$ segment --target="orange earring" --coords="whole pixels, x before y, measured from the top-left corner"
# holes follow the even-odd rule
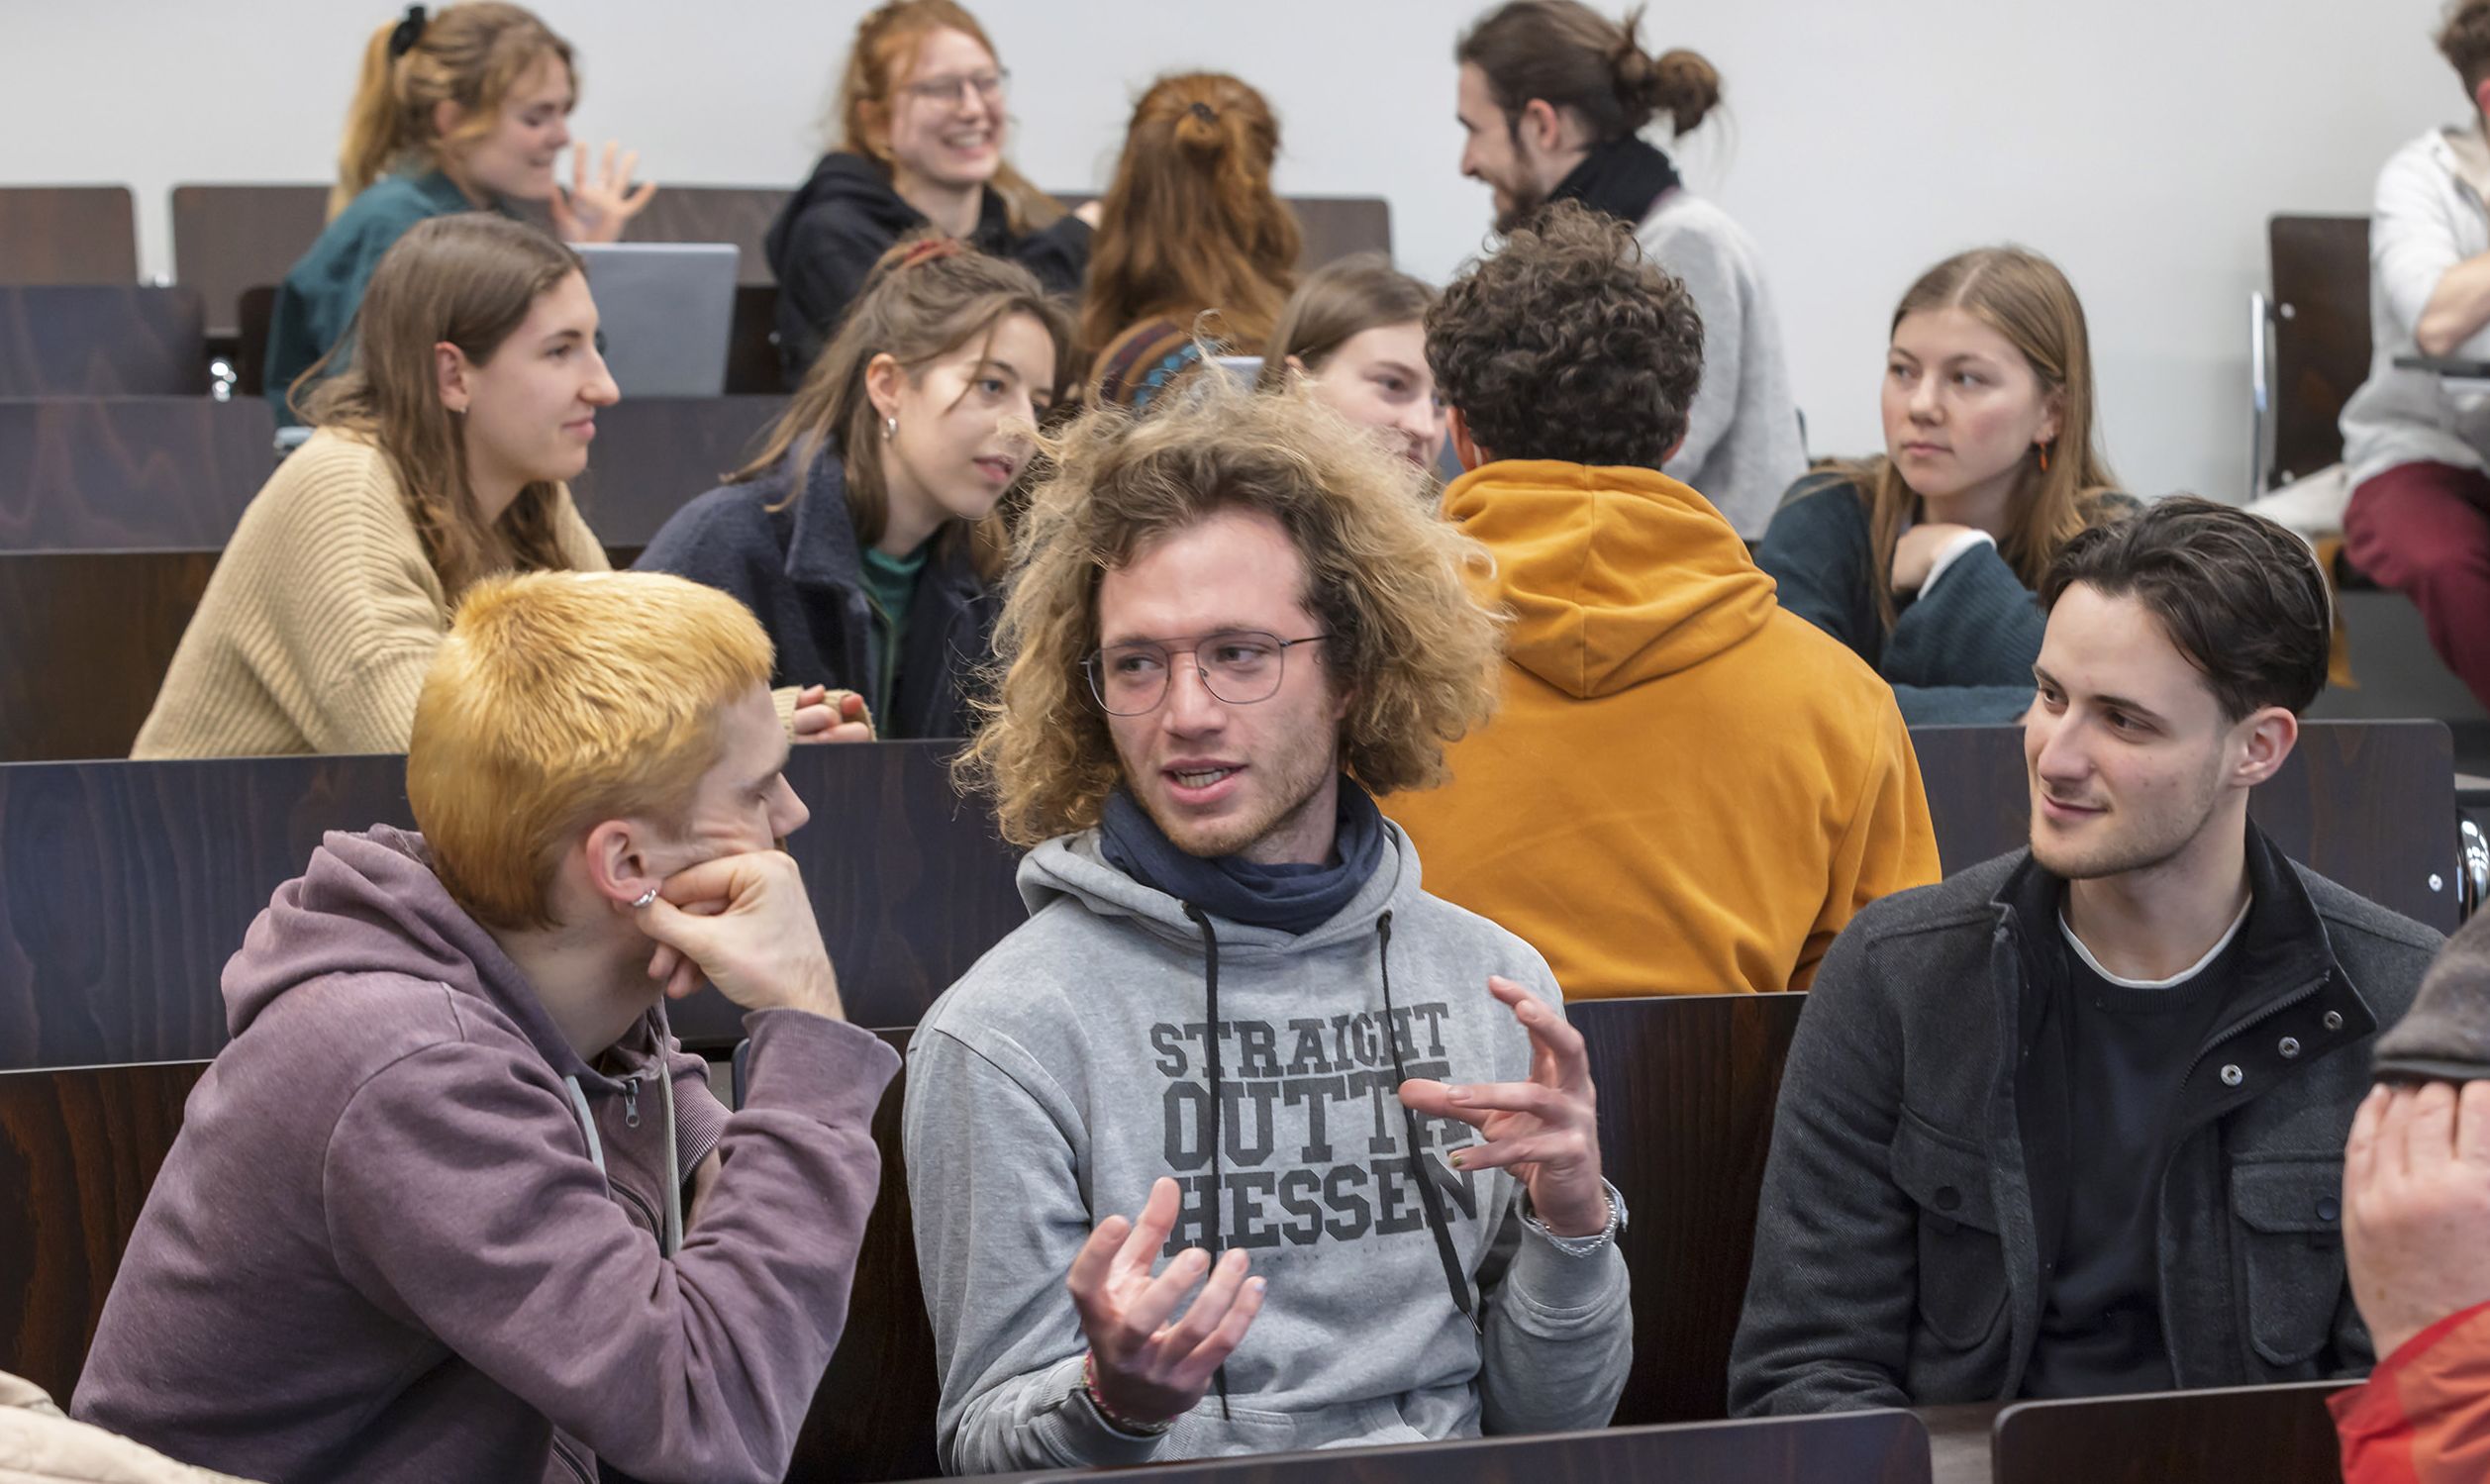
[[[2047,444],[2039,445],[2039,467],[2042,472],[2046,472],[2049,466],[2049,448]]]

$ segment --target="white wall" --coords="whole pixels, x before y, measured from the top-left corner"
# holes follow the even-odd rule
[[[1969,0],[1702,0],[1655,6],[1645,40],[1703,49],[1728,79],[1729,130],[1708,123],[1680,151],[1689,176],[1738,215],[1762,244],[1818,452],[1876,448],[1875,390],[1889,306],[1918,271],[1958,247],[2010,238],[2053,254],[2090,308],[2110,455],[2132,489],[2238,495],[2245,479],[2245,294],[2263,279],[2263,220],[2272,211],[2365,211],[2375,169],[2396,143],[2464,112],[2460,91],[2428,43],[2439,0],[2090,0],[2075,6]],[[986,1],[978,8],[1014,72],[1019,163],[1037,181],[1060,189],[1103,184],[1135,84],[1172,66],[1224,66],[1264,88],[1284,119],[1284,191],[1387,195],[1403,265],[1439,279],[1480,246],[1487,195],[1455,173],[1453,35],[1487,0]],[[360,41],[389,11],[336,0],[0,0],[0,183],[128,182],[140,195],[145,270],[169,270],[166,193],[176,181],[326,179]],[[861,3],[813,0],[541,0],[583,56],[582,137],[622,134],[660,179],[720,183],[795,182],[809,164],[827,86]]]

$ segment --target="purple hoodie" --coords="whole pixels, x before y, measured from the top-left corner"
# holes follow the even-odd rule
[[[660,1255],[668,1162],[655,1046],[673,1047],[656,1008],[593,1070],[565,1042],[518,969],[438,883],[418,836],[381,827],[365,835],[330,834],[302,877],[279,888],[222,976],[233,1039],[199,1084],[123,1259],[74,1399],[74,1415],[195,1463],[262,1480],[595,1480],[598,1458],[648,1479],[778,1480],[843,1325],[859,1242],[880,1174],[869,1122],[898,1058],[867,1032],[796,1010],[754,1013],[747,1107],[730,1117],[709,1093],[701,1059],[670,1050],[680,1170],[719,1150],[723,1168],[676,1255]]]

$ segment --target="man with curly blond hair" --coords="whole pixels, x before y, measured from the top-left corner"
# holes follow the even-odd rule
[[[1209,377],[1141,422],[1097,412],[1065,435],[1054,477],[1035,494],[997,640],[999,694],[960,767],[1028,855],[1019,878],[1033,915],[934,1006],[913,1039],[904,1127],[918,1248],[943,1380],[937,1438],[946,1470],[966,1473],[1599,1427],[1613,1411],[1631,1357],[1627,1273],[1614,1241],[1625,1204],[1602,1178],[1587,1058],[1543,958],[1513,935],[1421,891],[1418,855],[1369,797],[1436,784],[1445,743],[1485,719],[1496,694],[1497,624],[1465,591],[1478,548],[1426,510],[1419,471],[1298,394],[1256,396]]]
[[[1701,367],[1702,334],[1684,287],[1645,259],[1623,225],[1562,202],[1450,284],[1428,319],[1428,352],[1467,473],[1444,492],[1444,514],[1493,555],[1492,594],[1512,620],[1500,717],[1450,751],[1451,784],[1390,805],[1428,861],[1434,890],[1514,930],[1546,955],[1568,998],[1801,990],[1850,916],[1882,894],[1939,879],[1938,852],[1910,740],[1889,687],[1848,649],[1777,605],[1775,587],[1705,494],[1657,471],[1682,437]]]

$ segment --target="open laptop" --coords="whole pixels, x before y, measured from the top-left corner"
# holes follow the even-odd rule
[[[588,283],[599,313],[603,357],[620,391],[627,397],[715,397],[724,393],[737,284],[739,249],[730,244],[583,244],[574,246],[586,264]]]

